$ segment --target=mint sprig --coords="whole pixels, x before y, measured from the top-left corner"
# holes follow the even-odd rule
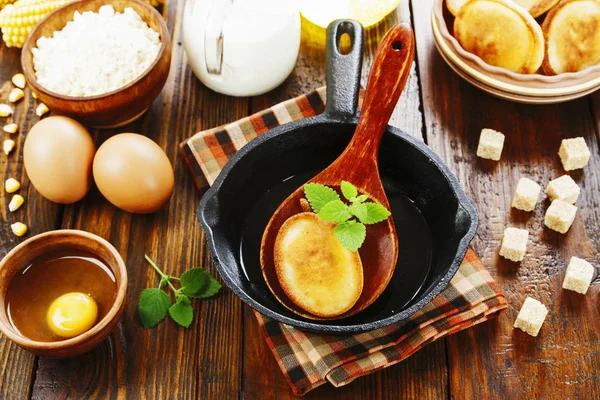
[[[338,193],[333,189],[323,185],[314,183],[310,183],[305,185],[304,184],[304,189],[306,197],[311,207],[315,213],[318,213],[324,205],[332,201],[336,200],[340,200]]]
[[[186,328],[190,326],[193,320],[193,309],[190,298],[198,299],[211,297],[216,294],[221,287],[217,280],[201,268],[191,268],[178,278],[174,276],[165,274],[147,254],[145,260],[158,272],[161,277],[158,288],[147,288],[141,292],[138,302],[138,310],[141,322],[145,329],[154,327],[164,319],[168,313],[176,323]],[[176,303],[172,303],[171,297],[161,288],[167,287],[173,292]],[[174,286],[174,282],[179,282],[179,290]]]
[[[311,183],[304,185],[305,195],[313,211],[323,220],[337,225],[334,229],[335,236],[343,246],[352,251],[356,251],[363,245],[366,235],[366,225],[378,223],[387,220],[391,213],[383,205],[373,202],[367,202],[368,195],[358,195],[357,187],[346,181],[342,181],[340,187],[342,194],[351,204],[344,203],[334,189],[317,183]]]

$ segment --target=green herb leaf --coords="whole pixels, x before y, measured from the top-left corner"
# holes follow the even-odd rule
[[[360,206],[360,211],[356,214],[352,213],[364,224],[373,224],[384,221],[392,214],[383,205],[376,203],[372,202],[368,202],[360,205],[361,206],[365,206],[363,213],[362,208]]]
[[[191,304],[190,298],[184,294],[181,294],[181,293],[176,296],[176,302],[178,303]]]
[[[201,287],[198,291],[192,294],[186,294],[190,297],[195,298],[208,298],[214,296],[222,287],[218,281],[204,270],[201,271],[207,276],[207,280],[206,284]]]
[[[322,219],[329,222],[340,224],[348,220],[352,216],[347,205],[340,200],[334,200],[324,205],[318,213],[317,215]]]
[[[200,290],[204,286],[208,283],[209,276],[203,269],[199,268],[192,268],[181,275],[180,279],[181,289],[184,294],[188,295],[192,295]]]
[[[362,222],[362,219],[366,217],[368,212],[366,204],[362,203],[355,203],[350,206],[349,205],[349,210],[352,215],[356,217]]]
[[[334,228],[334,233],[337,238],[344,247],[352,251],[356,251],[360,248],[364,241],[366,236],[366,227],[361,223],[354,221],[348,221],[339,225]]]
[[[323,185],[314,183],[310,183],[303,186],[306,197],[314,212],[318,213],[324,205],[334,200],[339,200],[340,198],[337,192],[333,189]]]
[[[350,183],[342,180],[340,186],[342,193],[346,199],[350,200],[352,198],[357,196],[358,192],[356,187]]]
[[[221,287],[218,281],[201,268],[193,268],[187,271],[179,278],[165,274],[147,254],[145,258],[152,267],[160,276],[159,288],[151,288],[143,290],[138,301],[138,310],[142,323],[145,328],[150,328],[156,325],[165,318],[166,314],[169,313],[172,319],[181,326],[189,327],[193,319],[193,311],[190,298],[203,298],[210,297],[217,293]],[[176,302],[171,305],[171,299],[168,294],[161,290],[162,286],[168,286],[175,296]],[[181,287],[177,290],[174,285],[177,281]]]
[[[171,304],[171,300],[167,294],[158,288],[148,288],[141,292],[138,303],[138,311],[143,326],[147,329],[155,326],[165,318]]]
[[[365,202],[368,198],[368,196],[363,194],[364,195],[361,195],[356,198],[359,203],[361,203]]]
[[[187,303],[182,301],[174,304],[168,309],[169,314],[174,321],[178,324],[182,326],[187,328],[191,325],[193,318],[193,309],[189,302]]]

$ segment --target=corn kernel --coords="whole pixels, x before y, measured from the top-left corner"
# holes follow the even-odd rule
[[[16,236],[20,237],[26,234],[28,228],[26,227],[28,226],[21,222],[17,222],[13,224],[11,224],[11,228],[13,232]]]
[[[11,193],[15,192],[20,189],[21,185],[20,182],[13,178],[10,178],[5,181],[5,189],[7,193]]]
[[[24,97],[24,91],[19,88],[13,88],[9,95],[9,100],[11,103],[15,103],[20,100]]]
[[[12,115],[14,111],[13,108],[6,104],[0,104],[0,117],[6,117]]]
[[[15,146],[15,141],[10,139],[6,139],[3,143],[3,150],[6,155],[8,155],[11,153]]]
[[[38,99],[38,97],[36,93],[32,91],[31,94],[34,99]]]
[[[13,212],[20,208],[23,203],[24,203],[24,199],[21,195],[17,194],[15,194],[12,198],[10,202],[8,207],[10,212]]]
[[[17,132],[18,130],[18,125],[14,123],[12,123],[5,125],[3,128],[4,132],[11,134],[13,134]]]
[[[47,113],[49,110],[47,106],[43,103],[40,103],[36,108],[36,115],[40,117]]]
[[[17,88],[24,89],[26,85],[26,81],[25,77],[22,73],[18,73],[13,76],[11,80],[12,82]]]

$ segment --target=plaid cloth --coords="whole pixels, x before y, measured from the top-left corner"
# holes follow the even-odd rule
[[[508,307],[504,295],[473,250],[469,249],[462,264],[447,288],[431,302],[406,321],[365,333],[343,336],[322,335],[303,331],[270,319],[255,312],[259,324],[265,334],[267,342],[295,395],[302,395],[328,381],[335,386],[342,386],[359,377],[390,366],[407,358],[429,343],[497,316]],[[320,88],[314,92],[286,101],[254,115],[224,126],[198,133],[179,145],[200,190],[204,189],[214,182],[218,174],[231,156],[250,140],[276,126],[295,120],[319,114],[324,110],[325,88]]]

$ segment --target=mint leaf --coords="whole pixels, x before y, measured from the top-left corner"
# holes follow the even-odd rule
[[[141,292],[138,303],[138,311],[143,326],[147,329],[155,326],[165,318],[171,304],[171,300],[167,294],[158,288],[148,288]]]
[[[188,295],[192,295],[200,290],[204,286],[208,283],[209,276],[203,269],[199,268],[192,268],[182,274],[180,278],[181,290],[184,294]]]
[[[174,304],[168,309],[169,314],[174,321],[178,324],[186,328],[190,326],[192,322],[193,318],[193,309],[191,305],[182,301]]]
[[[334,233],[336,237],[343,246],[348,249],[352,251],[356,251],[360,248],[364,241],[366,236],[366,227],[361,223],[354,221],[348,221],[339,225],[334,228]]]
[[[206,298],[214,296],[222,287],[218,281],[208,273],[198,267],[207,278],[205,283],[199,290],[194,293],[187,293],[184,291],[185,294],[192,298]]]
[[[348,220],[352,216],[349,210],[347,205],[340,200],[334,200],[324,205],[318,213],[317,215],[322,219],[329,222],[340,224]]]
[[[363,219],[367,217],[368,211],[367,205],[363,203],[353,203],[349,208],[349,210],[351,214],[359,219],[359,221],[363,222]]]
[[[176,302],[178,303],[191,304],[190,298],[184,294],[178,294],[176,297]]]
[[[304,189],[305,195],[315,213],[318,213],[324,205],[334,200],[339,200],[340,198],[337,192],[333,189],[323,185],[315,183],[309,183],[304,185]]]
[[[356,198],[359,203],[361,203],[365,202],[368,198],[368,196],[366,195],[361,195]]]
[[[358,192],[355,186],[348,182],[342,180],[340,186],[342,193],[346,199],[350,200],[352,198],[357,196]]]
[[[353,214],[364,224],[373,224],[387,220],[391,213],[382,205],[377,203],[371,202],[361,204],[361,206],[365,206],[366,212],[363,213],[359,212],[361,215]]]

